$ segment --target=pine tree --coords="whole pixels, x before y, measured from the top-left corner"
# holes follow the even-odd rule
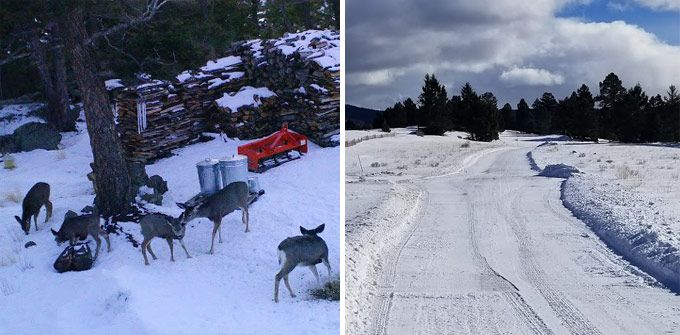
[[[446,109],[447,95],[445,87],[440,84],[435,75],[426,74],[422,91],[419,97],[420,112],[422,120],[420,120],[420,125],[423,125],[427,127],[436,126],[445,130],[450,128],[450,122],[446,117]]]
[[[626,93],[626,90],[623,86],[621,81],[615,73],[609,73],[602,82],[599,83],[600,94],[596,97],[595,101],[599,102],[600,108],[600,136],[609,139],[616,139],[615,129],[620,128],[620,123],[616,116],[621,109],[620,105]]]
[[[407,98],[403,103],[406,116],[407,119],[406,124],[408,126],[416,125],[418,123],[419,111],[417,106],[413,101],[411,98]]]
[[[524,132],[530,133],[534,131],[533,120],[532,113],[526,101],[522,98],[519,102],[517,106],[516,119],[517,126],[517,130]]]
[[[500,111],[503,122],[503,125],[502,130],[515,129],[517,129],[516,122],[516,115],[512,108],[512,106],[508,103],[506,103],[501,109]]]

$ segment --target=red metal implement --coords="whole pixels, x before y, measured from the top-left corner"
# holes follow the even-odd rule
[[[275,165],[279,165],[282,161],[290,160],[287,154],[291,151],[298,151],[300,154],[307,153],[307,136],[288,130],[288,125],[284,122],[280,130],[267,137],[238,147],[238,154],[244,155],[248,157],[248,170],[255,172],[262,172],[268,168],[264,163],[268,160],[273,160]]]

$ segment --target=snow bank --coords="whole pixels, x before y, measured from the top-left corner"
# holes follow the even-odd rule
[[[543,177],[562,178],[569,178],[574,174],[580,172],[577,168],[563,164],[551,164],[553,165],[548,165],[544,168],[541,171],[538,175]]]
[[[30,114],[44,106],[42,103],[31,103],[29,104],[15,104],[0,106],[0,136],[12,134],[14,131],[22,125],[31,122],[36,122],[45,123],[44,120],[36,116]]]
[[[668,227],[672,222],[654,202],[633,193],[622,190],[614,185],[598,180],[595,176],[577,175],[566,180],[562,185],[562,200],[565,206],[578,218],[584,222],[595,231],[598,236],[612,249],[623,256],[634,265],[653,276],[659,281],[675,292],[680,292],[680,259],[679,242],[673,238],[673,233]]]

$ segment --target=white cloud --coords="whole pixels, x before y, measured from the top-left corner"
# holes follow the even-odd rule
[[[549,71],[542,69],[512,67],[514,68],[502,72],[499,78],[510,85],[517,85],[522,84],[532,86],[547,86],[558,85],[564,83],[564,79],[562,75],[554,74]]]
[[[646,7],[657,10],[680,10],[680,0],[634,0],[639,4]]]

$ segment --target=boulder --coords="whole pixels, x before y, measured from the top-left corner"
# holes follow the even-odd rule
[[[146,186],[147,186],[153,189],[155,193],[162,194],[166,193],[168,191],[167,182],[160,176],[158,175],[154,175],[150,177],[149,178],[146,184]]]
[[[35,149],[56,150],[61,140],[61,134],[50,124],[35,122],[30,122],[21,126],[14,131],[14,141],[17,147],[17,151],[30,151]]]

